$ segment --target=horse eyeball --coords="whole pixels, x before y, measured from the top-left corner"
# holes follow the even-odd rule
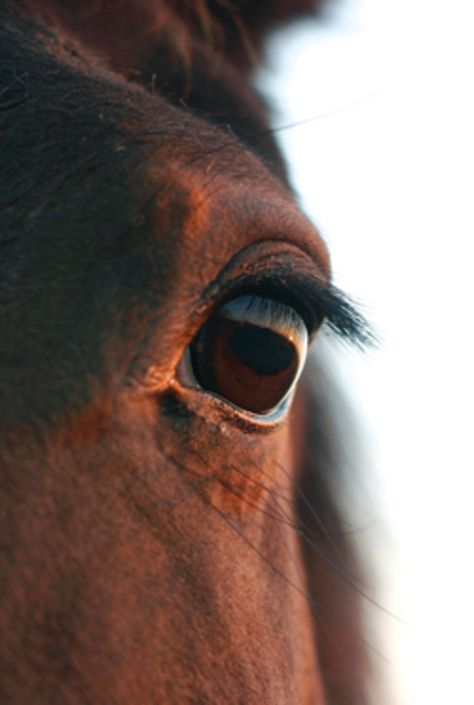
[[[229,301],[217,309],[203,327],[189,349],[189,359],[195,379],[202,388],[218,395],[236,406],[256,414],[264,415],[275,410],[287,400],[302,370],[306,358],[308,334],[304,322],[294,309],[275,300],[254,295],[244,295]]]

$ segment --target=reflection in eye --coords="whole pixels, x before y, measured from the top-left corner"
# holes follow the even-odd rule
[[[193,376],[200,387],[216,394],[247,411],[263,415],[275,410],[287,400],[303,368],[307,351],[307,329],[301,318],[293,308],[271,299],[253,295],[244,295],[229,301],[216,310],[190,346],[188,359]]]

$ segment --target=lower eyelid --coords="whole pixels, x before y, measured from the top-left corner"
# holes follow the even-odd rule
[[[264,415],[256,414],[245,410],[225,400],[218,395],[198,387],[187,385],[181,376],[179,371],[168,387],[182,400],[190,412],[203,417],[208,421],[211,417],[213,421],[221,423],[229,423],[247,433],[261,433],[265,435],[280,427],[283,422],[288,418],[288,411],[294,395],[294,389],[281,405]]]

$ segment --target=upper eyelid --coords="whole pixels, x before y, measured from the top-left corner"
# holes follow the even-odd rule
[[[322,323],[332,332],[345,341],[361,349],[375,345],[377,339],[370,325],[351,298],[329,282],[309,271],[309,267],[304,267],[304,273],[299,274],[297,266],[293,271],[291,258],[287,257],[276,266],[256,266],[255,271],[246,269],[243,276],[230,277],[229,281],[225,282],[227,269],[232,265],[232,261],[226,265],[219,275],[208,287],[203,297],[212,308],[207,314],[212,315],[212,309],[239,295],[250,293],[271,298],[294,307],[305,322],[311,336]],[[241,257],[244,253],[238,253],[236,257]]]

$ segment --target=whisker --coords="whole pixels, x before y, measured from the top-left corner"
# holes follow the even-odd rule
[[[303,119],[251,133],[243,133],[234,137],[230,135],[228,140],[211,149],[208,149],[201,154],[187,162],[187,166],[192,166],[202,159],[212,154],[217,154],[227,149],[235,147],[241,147],[242,143],[250,145],[278,133],[297,128],[342,113],[346,112],[366,103],[383,94],[383,90],[377,90],[359,99],[330,110]]]
[[[349,111],[374,99],[382,95],[384,91],[381,88],[380,90],[374,91],[363,97],[330,110],[319,113],[313,116],[282,125],[270,128],[261,134],[265,136],[289,130],[309,124],[312,124],[320,120],[342,113]],[[257,135],[253,137],[259,137]]]
[[[281,570],[256,546],[252,542],[236,524],[203,493],[198,493],[202,500],[219,515],[222,520],[243,540],[274,573],[306,600],[309,607],[318,624],[327,634],[329,639],[335,643],[340,653],[344,654],[344,649],[335,642],[335,637],[330,631],[325,619],[333,614],[331,610],[315,600],[311,594],[297,585]],[[347,627],[348,633],[352,634],[358,641],[362,645],[380,659],[386,661],[386,657],[372,644],[360,635],[358,631]],[[345,576],[341,574],[342,578],[359,594],[384,612],[398,621],[405,622],[377,603],[374,599],[360,591],[359,587],[347,580]],[[200,475],[160,448],[162,455],[183,472],[198,476]],[[319,547],[313,542],[312,547],[322,559],[327,562],[335,571],[338,567],[326,556],[321,552]],[[222,478],[215,478],[227,489],[231,489],[234,495],[241,497],[240,493],[235,492],[235,488],[228,488],[227,483],[223,483]],[[296,524],[288,523],[288,525],[301,535]],[[202,461],[204,460],[197,451],[193,450],[193,454]],[[240,497],[252,507],[253,503],[248,502],[248,498]],[[189,483],[191,490],[197,491],[195,486]],[[270,512],[270,518],[274,519],[278,518]],[[258,511],[263,513],[262,508],[257,506]],[[233,465],[228,469],[236,469]],[[282,518],[278,517],[280,524]]]
[[[405,620],[385,607],[358,585],[359,580],[349,571],[344,566],[344,558],[330,533],[322,520],[304,493],[281,463],[277,463],[278,469],[286,475],[292,482],[294,487],[317,523],[323,534],[324,538],[328,540],[337,557],[340,562],[338,563],[333,560],[326,554],[309,534],[309,528],[299,516],[299,523],[289,522],[289,524],[298,534],[327,565],[332,569],[352,588],[356,591],[358,595],[371,604],[379,610],[399,623],[404,625],[409,626]],[[270,494],[274,497],[276,493],[271,492],[271,489],[267,488]],[[231,466],[236,472],[241,472],[238,468]],[[258,468],[259,472],[264,472],[262,468]]]

